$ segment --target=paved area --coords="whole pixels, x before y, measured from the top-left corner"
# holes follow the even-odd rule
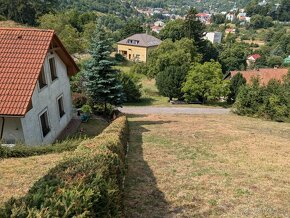
[[[157,107],[147,106],[143,107],[137,106],[139,107],[127,107],[119,108],[120,111],[127,114],[228,114],[230,111],[230,109],[218,108],[196,108],[176,107]]]

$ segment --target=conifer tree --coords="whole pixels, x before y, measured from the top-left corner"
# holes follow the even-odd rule
[[[91,58],[88,62],[85,67],[85,76],[86,80],[85,84],[87,93],[89,96],[93,104],[102,104],[106,113],[108,104],[115,106],[119,106],[123,103],[124,97],[122,86],[118,78],[118,71],[113,68],[114,64],[110,57],[110,53],[112,49],[111,41],[107,36],[105,31],[100,24],[97,24],[96,30],[93,36],[90,51]]]

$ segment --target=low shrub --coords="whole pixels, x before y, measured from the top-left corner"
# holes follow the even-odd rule
[[[119,76],[123,89],[123,91],[126,97],[126,102],[137,102],[140,100],[141,96],[141,90],[142,86],[140,82],[140,80],[136,74],[130,73],[120,73]]]
[[[84,94],[78,93],[73,93],[72,96],[72,101],[73,105],[77,108],[80,108],[87,103],[88,99],[87,98]]]
[[[7,217],[123,217],[122,194],[122,188],[126,148],[128,133],[128,127],[126,117],[120,117],[115,120],[102,134],[92,139],[83,141],[78,147],[75,152],[48,172],[46,176],[37,181],[29,191],[23,198],[17,199],[13,198],[8,201],[0,211],[0,217],[6,218]]]
[[[0,146],[0,158],[17,158],[41,155],[52,153],[59,153],[67,151],[74,151],[77,147],[81,141],[83,139],[68,139],[66,140],[56,144],[41,146],[35,146],[17,145],[13,147],[8,147]]]

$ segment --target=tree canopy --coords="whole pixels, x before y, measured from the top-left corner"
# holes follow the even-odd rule
[[[118,106],[122,104],[124,100],[124,96],[122,86],[118,78],[118,71],[113,68],[113,63],[110,58],[111,43],[106,34],[103,28],[98,23],[96,30],[94,37],[93,36],[90,52],[92,58],[88,62],[85,67],[85,76],[86,80],[85,84],[87,93],[91,100],[93,104],[103,104],[106,112],[107,104]]]
[[[194,63],[186,78],[186,81],[183,86],[182,90],[185,94],[184,96],[186,100],[190,102],[198,100],[204,103],[210,101],[219,99],[221,97],[226,97],[229,91],[228,81],[223,80],[223,75],[222,71],[221,66],[218,62],[210,61],[212,62],[206,62],[203,64],[198,63]]]

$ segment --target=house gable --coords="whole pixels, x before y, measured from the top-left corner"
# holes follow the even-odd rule
[[[5,116],[18,116],[23,117],[32,107],[31,98],[36,86],[46,56],[49,51],[56,52],[66,65],[68,70],[68,75],[74,75],[79,69],[62,44],[56,35],[54,31],[50,30],[29,29],[11,28],[0,28],[0,115]]]

